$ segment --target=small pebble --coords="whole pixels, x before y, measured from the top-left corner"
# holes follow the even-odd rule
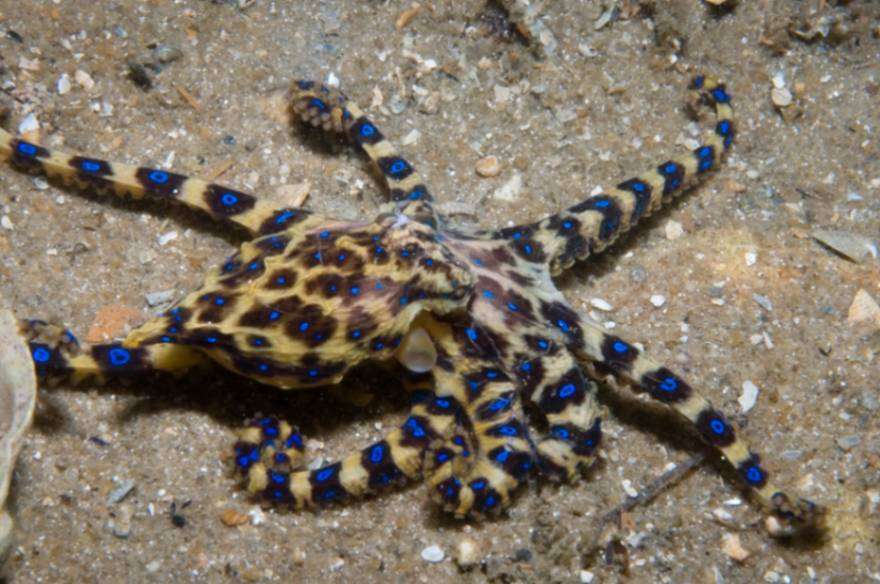
[[[630,277],[633,282],[639,283],[644,282],[647,278],[647,270],[640,266],[635,266],[630,272]]]
[[[59,95],[65,95],[70,91],[71,87],[71,83],[69,75],[67,73],[63,73],[58,79],[56,83],[56,88]]]
[[[406,103],[404,99],[396,94],[389,99],[388,107],[393,114],[398,115],[402,113],[406,108]]]
[[[749,551],[743,547],[739,537],[737,534],[725,534],[723,537],[722,551],[732,559],[740,563],[744,562],[750,555]]]
[[[5,215],[3,215],[0,219],[0,226],[7,230],[13,230],[14,226],[9,217]]]
[[[815,240],[848,259],[857,263],[861,263],[870,257],[877,258],[879,254],[875,243],[866,237],[841,230],[816,230],[810,234]]]
[[[410,146],[417,143],[419,141],[421,134],[418,129],[412,129],[408,134],[401,139],[401,144],[404,146]]]
[[[756,403],[759,391],[758,387],[750,380],[745,380],[742,385],[742,393],[738,399],[739,405],[740,403],[742,413],[746,413],[752,409]]]
[[[671,241],[678,239],[684,234],[684,230],[682,225],[678,222],[671,220],[666,223],[664,229],[666,238]]]
[[[438,563],[444,560],[445,554],[439,546],[435,545],[431,545],[431,546],[424,548],[421,553],[421,558],[426,561],[432,563]]]
[[[475,169],[478,175],[485,177],[493,177],[498,176],[501,172],[501,165],[497,157],[492,155],[481,158],[476,162]]]
[[[131,520],[134,512],[129,504],[124,504],[113,511],[113,516],[108,523],[113,535],[122,539],[127,539],[131,532]]]
[[[245,524],[250,520],[250,516],[231,508],[227,508],[222,511],[220,515],[220,519],[223,524],[229,527],[234,527]]]
[[[171,231],[160,235],[157,239],[159,245],[164,246],[168,243],[178,238],[178,233],[175,231]]]
[[[754,252],[746,252],[745,257],[746,265],[750,267],[755,265],[757,261],[757,254]]]
[[[604,311],[613,311],[613,306],[609,303],[603,299],[599,298],[592,298],[590,301],[591,306],[599,310]]]
[[[855,295],[848,311],[848,315],[847,319],[850,324],[856,324],[866,322],[872,322],[880,327],[880,307],[867,291],[863,289],[859,289]]]
[[[92,89],[94,87],[95,83],[91,76],[86,72],[82,70],[77,70],[74,75],[75,80],[83,89],[88,90]]]
[[[21,134],[25,134],[31,132],[36,132],[40,126],[38,121],[34,113],[30,113],[21,121],[18,127],[18,132]]]
[[[594,581],[595,577],[593,573],[587,570],[581,570],[579,573],[579,580],[581,584],[590,584]]]
[[[523,184],[522,177],[519,173],[515,173],[507,182],[493,193],[493,197],[496,199],[508,202],[514,202],[519,196],[521,192]]]
[[[339,78],[331,71],[327,76],[325,82],[325,86],[332,88],[338,88],[340,84]]]
[[[133,489],[136,481],[129,479],[122,481],[122,482],[108,494],[107,500],[108,504],[115,504],[123,500]]]
[[[469,569],[478,563],[480,559],[480,554],[479,545],[472,538],[465,536],[457,544],[455,559],[456,563],[463,569]]]
[[[154,560],[145,565],[146,572],[154,573],[160,569],[161,565],[161,560]]]
[[[773,305],[769,298],[765,296],[757,294],[753,294],[752,297],[755,302],[760,306],[769,312],[773,311]]]
[[[159,62],[163,64],[167,64],[178,60],[182,58],[183,54],[182,50],[175,46],[171,45],[161,44],[154,49],[154,55]]]
[[[841,437],[836,440],[837,445],[844,451],[848,451],[855,447],[859,445],[861,441],[860,435],[853,434],[848,436]]]
[[[658,308],[663,306],[666,302],[666,297],[659,294],[655,294],[650,297],[650,303],[654,306]]]
[[[168,303],[173,300],[176,293],[176,289],[169,289],[169,290],[147,293],[145,296],[147,302],[149,306],[153,307]]]
[[[771,99],[774,105],[781,108],[787,107],[791,105],[793,101],[792,93],[787,88],[781,87],[783,88],[775,88],[771,90]]]
[[[634,498],[638,496],[638,492],[632,485],[631,481],[628,479],[624,479],[622,482],[622,486],[625,493],[630,497]]]

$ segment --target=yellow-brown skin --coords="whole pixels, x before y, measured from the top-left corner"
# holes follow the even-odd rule
[[[715,108],[718,123],[699,148],[620,183],[617,187],[533,224],[494,231],[463,233],[448,229],[431,205],[431,196],[418,175],[354,103],[324,87],[302,81],[292,85],[292,112],[305,123],[347,136],[376,163],[388,181],[392,200],[372,222],[337,221],[295,208],[274,209],[250,194],[160,170],[134,167],[50,151],[0,131],[0,155],[21,169],[44,173],[68,185],[125,196],[170,199],[242,227],[251,237],[234,256],[207,274],[204,284],[164,315],[144,324],[119,343],[83,347],[61,329],[36,321],[23,321],[39,372],[46,378],[84,379],[157,370],[178,373],[211,360],[232,371],[284,390],[339,383],[349,369],[365,360],[399,360],[411,369],[404,382],[418,397],[405,424],[379,442],[319,470],[305,471],[302,440],[287,423],[265,417],[239,432],[235,458],[251,492],[296,508],[351,499],[425,474],[435,500],[458,517],[497,513],[509,505],[513,493],[533,474],[570,481],[592,462],[601,437],[594,379],[632,387],[678,410],[739,472],[757,500],[775,516],[778,536],[818,527],[824,512],[809,501],[793,499],[772,485],[765,470],[729,421],[683,380],[630,343],[609,334],[570,307],[551,277],[610,244],[616,237],[717,166],[733,138],[732,111],[724,85],[698,77],[693,88],[698,100]],[[523,414],[523,402],[530,401],[547,423],[548,432],[533,438]]]

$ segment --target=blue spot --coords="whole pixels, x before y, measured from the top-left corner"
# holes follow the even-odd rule
[[[110,364],[117,367],[125,365],[131,361],[131,353],[126,349],[119,347],[114,347],[108,351],[108,356]]]
[[[380,255],[384,253],[384,249],[380,246],[376,245],[374,249],[374,253],[377,255]]]
[[[703,87],[705,79],[704,75],[700,75],[695,77],[693,81],[693,85],[695,89],[699,89]]]
[[[663,391],[668,392],[675,392],[678,388],[678,384],[677,380],[671,377],[667,377],[659,384],[659,388]]]
[[[433,266],[433,259],[431,258],[425,258],[423,261],[423,262],[425,266],[429,267]]]
[[[426,433],[420,422],[414,417],[409,417],[404,424],[404,426],[410,433],[414,438],[422,438],[426,436]]]
[[[99,172],[101,169],[101,165],[99,162],[90,160],[84,160],[81,164],[81,169],[86,172],[93,173]]]
[[[727,428],[726,424],[722,420],[715,418],[710,421],[709,426],[711,431],[715,434],[719,436],[724,434]]]
[[[285,447],[289,449],[289,448],[293,448],[302,449],[304,444],[300,435],[296,433],[289,436],[285,442]]]
[[[310,324],[309,323],[304,321],[298,327],[300,332],[304,332],[308,330],[310,326]]]
[[[217,341],[217,337],[213,336],[210,336],[205,338],[205,341],[210,344],[215,344]]]
[[[222,195],[220,200],[223,205],[227,207],[231,207],[238,203],[239,200],[237,196],[232,193],[228,192]]]
[[[567,220],[562,223],[562,227],[567,230],[571,229],[573,226],[573,225],[572,221],[568,220]]]
[[[409,298],[406,296],[402,296],[399,301],[400,306],[404,306],[409,302]]]
[[[168,182],[170,176],[166,172],[158,170],[152,170],[148,175],[148,179],[152,182],[156,184],[164,184]]]
[[[507,305],[507,306],[510,310],[515,312],[519,310],[519,309],[518,305],[513,302],[509,302]]]
[[[510,455],[510,451],[505,449],[501,449],[495,456],[495,460],[500,463],[506,462]]]
[[[319,237],[323,239],[326,239],[330,237],[330,232],[329,230],[325,230],[321,232],[320,231]]]
[[[569,397],[574,394],[576,390],[576,386],[570,383],[565,385],[560,388],[558,393],[559,397],[565,399]]]
[[[401,256],[404,257],[409,257],[410,255],[410,251],[406,249],[405,249],[401,251]]]
[[[568,429],[561,426],[555,426],[552,430],[553,436],[561,440],[568,441],[571,435]]]
[[[646,190],[646,184],[640,181],[635,181],[631,184],[631,188],[635,191],[639,193],[644,193]]]
[[[236,268],[237,264],[233,261],[230,261],[224,264],[222,269],[224,273],[228,273],[232,271]]]
[[[275,463],[279,464],[283,464],[289,462],[290,459],[289,459],[288,455],[282,452],[279,452],[275,453],[274,458]]]
[[[528,373],[532,370],[532,366],[531,362],[525,362],[521,364],[520,369],[524,372]]]
[[[498,398],[489,404],[488,409],[493,412],[497,412],[506,408],[510,405],[511,401],[509,398]]]
[[[409,194],[408,198],[413,201],[418,200],[423,196],[423,191],[419,190],[414,190]]]
[[[539,339],[537,342],[537,346],[538,345],[540,349],[544,350],[548,349],[549,345],[548,341],[543,339]],[[565,322],[563,321],[559,321],[563,323]]]
[[[385,347],[384,343],[378,340],[375,340],[373,344],[373,349],[378,351],[384,349]]]
[[[507,436],[518,436],[518,430],[516,426],[509,424],[499,427],[497,431],[501,434]]]
[[[263,373],[265,373],[269,371],[270,370],[270,366],[266,363],[260,363],[258,366],[259,371]]]
[[[612,347],[615,352],[619,354],[624,354],[628,352],[630,348],[628,344],[622,341],[618,340],[613,343]]]
[[[353,296],[358,296],[360,293],[360,288],[357,286],[352,286],[350,289],[350,294]]]
[[[375,289],[380,290],[384,289],[384,287],[382,283],[380,282],[376,282],[375,287]]]
[[[390,169],[391,175],[395,175],[403,173],[406,169],[407,166],[405,162],[401,160],[397,160],[391,164]]]
[[[315,475],[315,480],[318,482],[324,482],[331,478],[335,473],[335,467],[329,467],[324,469],[317,471]]]
[[[471,341],[475,342],[477,339],[477,331],[473,328],[466,328],[465,330],[466,334]]]
[[[172,333],[170,334],[175,334],[179,331],[178,327],[174,326],[170,326],[169,328],[168,326],[167,332]]]
[[[485,372],[485,376],[489,379],[493,379],[497,378],[499,374],[498,371],[493,369],[490,369]]]
[[[167,335],[163,335],[165,336],[160,337],[160,342],[165,343],[169,343],[173,342],[173,338]]]
[[[764,477],[764,473],[760,467],[756,465],[753,465],[748,468],[745,474],[746,480],[751,484],[759,484],[763,481]]]
[[[38,151],[36,146],[32,144],[26,142],[20,141],[17,146],[18,153],[26,157],[34,157]]]
[[[361,338],[363,332],[359,329],[355,329],[350,333],[350,337],[353,339],[357,339]]]
[[[281,275],[276,278],[275,283],[277,285],[282,286],[286,284],[287,283],[287,279],[285,276]]]
[[[518,231],[513,234],[513,238],[514,240],[518,240],[521,239],[523,234],[520,232]]]
[[[524,244],[523,249],[526,254],[527,255],[531,255],[533,252],[533,248],[531,244]]]
[[[723,87],[717,87],[711,91],[713,97],[717,103],[726,103],[730,101],[730,96]]]
[[[44,363],[48,362],[51,358],[51,352],[47,348],[43,347],[37,347],[32,351],[32,356],[34,361],[40,363]]]
[[[340,263],[344,262],[347,257],[348,256],[344,253],[340,253],[337,257],[337,261]]]
[[[476,391],[479,389],[480,385],[479,381],[474,380],[470,380],[468,383],[470,388],[472,391]]]
[[[563,332],[569,332],[570,328],[570,326],[565,320],[559,319],[556,324]]]
[[[278,485],[282,485],[285,483],[286,477],[283,473],[273,471],[269,471],[269,478],[271,482]]]
[[[593,206],[596,208],[601,209],[606,208],[610,206],[610,201],[609,201],[605,199],[601,199],[601,200],[596,201]]]
[[[385,450],[383,445],[379,444],[372,447],[369,455],[370,461],[374,464],[381,463],[385,456]]]
[[[489,495],[484,498],[483,505],[487,508],[491,508],[495,506],[497,502],[497,501],[496,497],[492,495]]]
[[[451,457],[449,453],[445,451],[440,451],[436,454],[435,458],[436,462],[440,463],[441,464],[447,462]]]
[[[270,321],[274,321],[279,319],[281,315],[280,311],[275,310],[271,310],[268,316],[268,317]]]
[[[487,481],[484,479],[480,479],[471,481],[470,486],[472,490],[477,491],[484,489],[487,485]]]
[[[438,398],[434,400],[434,405],[442,409],[448,409],[452,406],[450,400],[443,398]]]
[[[266,341],[264,338],[260,337],[255,337],[250,340],[252,346],[257,346],[257,347],[265,345]]]
[[[314,378],[318,376],[319,372],[319,370],[315,368],[313,368],[308,371],[308,376]]]
[[[669,163],[665,165],[664,166],[662,170],[663,173],[669,175],[674,174],[676,173],[678,168],[676,164],[674,163]]]
[[[296,215],[296,212],[292,210],[287,210],[276,216],[275,223],[279,225],[283,224]]]
[[[367,123],[361,125],[359,132],[362,137],[371,137],[376,133],[376,129],[374,125]]]
[[[324,101],[315,97],[314,97],[309,101],[310,106],[315,108],[323,112],[327,110],[327,107]]]
[[[473,258],[473,263],[478,266],[481,266],[483,262],[478,258]]]
[[[214,304],[218,306],[223,306],[226,302],[225,298],[221,296],[216,296],[214,300]]]
[[[256,260],[247,265],[247,269],[251,271],[259,269],[261,267],[261,263],[257,260]]]

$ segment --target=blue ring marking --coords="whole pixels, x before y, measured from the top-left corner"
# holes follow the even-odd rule
[[[567,230],[571,229],[573,226],[573,222],[569,220],[567,220],[562,223],[562,227]]]
[[[477,391],[480,387],[480,382],[476,380],[469,380],[468,382],[469,386],[472,391]]]
[[[508,302],[507,306],[509,310],[510,310],[515,312],[519,310],[519,306],[516,303],[512,302]]]
[[[693,85],[695,89],[699,89],[703,87],[705,79],[705,75],[698,75],[700,76],[696,76],[693,80]]]
[[[401,256],[404,257],[409,257],[410,255],[410,251],[406,249],[405,249],[401,251]]]
[[[274,461],[279,464],[283,464],[289,462],[289,459],[290,460],[288,455],[282,452],[276,452],[274,456]]]
[[[221,196],[220,201],[223,205],[227,207],[231,207],[235,205],[239,202],[239,198],[234,194],[230,192],[226,192]]]
[[[509,424],[499,427],[497,431],[501,434],[507,436],[518,436],[518,429],[513,424]]]
[[[45,363],[51,360],[51,352],[47,348],[43,347],[36,347],[32,353],[32,357],[35,362],[41,363]]]
[[[114,347],[108,351],[108,358],[111,365],[117,367],[123,366],[131,361],[131,353],[126,349],[119,347]]]
[[[561,319],[559,319],[556,324],[563,332],[569,332],[570,328],[570,326],[565,320]]]
[[[222,269],[224,273],[228,273],[232,271],[237,267],[237,263],[233,261],[230,261],[224,264]]]
[[[445,398],[436,398],[433,404],[442,409],[449,409],[451,406],[451,401]]]
[[[259,269],[261,267],[261,263],[259,260],[255,260],[248,264],[247,269],[251,271]]]
[[[280,311],[275,310],[271,310],[268,316],[268,317],[270,321],[274,321],[279,319],[281,315]]]
[[[512,237],[514,240],[518,240],[522,238],[523,235],[522,232],[518,231],[513,233]]]
[[[285,276],[281,275],[277,277],[276,276],[275,284],[279,286],[283,286],[287,283],[287,279]]]
[[[215,344],[217,341],[217,337],[213,336],[210,336],[205,338],[205,341],[210,344]]]
[[[404,426],[410,433],[414,438],[422,438],[426,436],[426,432],[417,419],[413,417],[409,417],[404,424]]]
[[[528,362],[528,361],[521,364],[520,367],[521,370],[527,373],[531,371],[532,370],[532,366],[531,362]]]
[[[435,461],[441,464],[446,462],[450,460],[451,456],[448,452],[444,451],[439,451],[435,456]]]
[[[328,230],[324,230],[319,233],[319,237],[323,239],[326,239],[330,237],[330,231]]]
[[[570,434],[569,430],[563,427],[559,426],[555,426],[551,431],[554,437],[565,441],[569,440],[571,434]]]
[[[330,479],[335,473],[335,467],[329,467],[322,470],[317,471],[315,474],[315,480],[318,482],[324,482]]]
[[[472,260],[475,265],[480,266],[483,264],[482,260],[478,258],[473,258],[473,260]]]
[[[506,408],[510,405],[511,401],[509,398],[499,398],[491,402],[488,406],[488,410],[494,412],[502,410]]]
[[[630,348],[628,344],[622,341],[618,340],[613,343],[612,347],[615,352],[619,354],[624,354],[628,352]]]
[[[296,215],[296,211],[289,210],[284,211],[276,217],[275,222],[276,224],[280,225],[284,223]]]
[[[285,448],[292,448],[303,449],[303,444],[302,437],[298,433],[294,433],[289,436],[285,442]]]
[[[214,304],[218,306],[222,306],[225,305],[226,301],[225,297],[220,296],[216,296],[214,300]]]
[[[565,399],[573,395],[576,391],[576,386],[571,383],[566,384],[559,389],[558,394],[560,398]]]
[[[378,245],[374,247],[374,252],[376,255],[380,255],[384,253],[384,249],[380,246]]]
[[[663,174],[667,175],[671,175],[676,173],[678,169],[678,164],[671,162],[663,166],[662,170]]]
[[[754,485],[759,484],[764,480],[764,472],[760,467],[756,465],[752,465],[747,469],[745,474],[745,478],[749,483]]]
[[[168,173],[163,171],[157,170],[152,170],[148,175],[148,179],[152,182],[156,184],[164,184],[168,182],[169,178]]]
[[[496,461],[503,464],[509,457],[511,453],[507,450],[502,448],[496,455],[495,458]]]
[[[365,123],[361,125],[359,133],[363,137],[367,138],[373,136],[376,132],[376,127],[370,123]]]
[[[643,193],[645,192],[647,187],[645,183],[640,181],[635,181],[631,184],[631,188],[635,191],[639,193]]]
[[[272,483],[279,485],[283,485],[286,480],[286,475],[282,473],[274,471],[269,471],[269,478]]]
[[[466,328],[465,331],[468,338],[472,341],[476,341],[478,336],[477,331],[473,328]]]
[[[168,333],[175,334],[178,332],[179,332],[179,328],[175,326],[169,326],[167,330]]]
[[[523,246],[523,250],[526,254],[527,255],[531,255],[533,252],[533,248],[531,244],[524,244]]]
[[[419,190],[414,190],[409,194],[408,198],[413,201],[419,200],[423,195],[423,191]]]
[[[82,171],[90,173],[96,173],[101,171],[102,167],[100,162],[86,159],[82,161],[80,167]]]
[[[350,333],[350,337],[355,340],[360,338],[362,336],[362,332],[361,329],[355,329]]]
[[[477,491],[484,489],[488,484],[485,479],[478,479],[471,482],[470,485],[471,489]]]
[[[313,97],[308,104],[312,107],[314,107],[323,113],[327,110],[327,106],[325,102],[319,98]]]
[[[405,162],[401,160],[397,160],[391,164],[389,169],[392,175],[396,175],[401,173],[405,171],[407,166]]]
[[[545,350],[549,347],[549,344],[547,340],[543,339],[539,339],[537,342],[537,346],[538,345],[540,349]]]
[[[351,295],[354,296],[358,296],[360,293],[360,287],[356,286],[351,286],[350,290],[349,290]]]
[[[38,148],[33,144],[20,140],[16,148],[17,152],[21,155],[30,158],[34,157],[38,153]]]
[[[385,347],[384,343],[378,340],[375,340],[373,344],[373,350],[383,350]]]
[[[337,262],[342,263],[346,260],[347,256],[344,252],[341,252],[337,257]]]
[[[262,362],[258,364],[258,370],[263,373],[267,373],[270,369],[270,365],[264,362]]]
[[[717,418],[713,418],[709,423],[709,427],[712,432],[717,435],[723,435],[727,429],[727,425],[721,420]]]
[[[610,206],[610,202],[606,199],[600,199],[593,204],[594,207],[598,209],[602,209],[606,208]]]
[[[483,503],[484,507],[488,508],[492,508],[493,507],[497,504],[497,500],[495,496],[491,495],[487,495],[483,501]]]
[[[409,302],[409,298],[406,296],[402,296],[399,301],[399,303],[401,306],[405,306]]]
[[[489,379],[493,379],[497,378],[499,374],[497,370],[492,369],[488,369],[490,370],[485,371],[485,376]]]
[[[710,92],[717,103],[728,103],[730,100],[730,96],[723,87],[717,87]]]
[[[658,386],[662,391],[671,393],[677,391],[679,387],[678,381],[671,377],[666,377]]]
[[[255,337],[250,340],[251,345],[253,346],[257,346],[257,347],[265,345],[266,341],[264,338],[260,337]]]
[[[380,290],[384,289],[384,285],[380,282],[376,282],[375,287],[375,289]]]
[[[164,336],[160,337],[160,342],[165,343],[170,343],[174,342],[174,341],[173,337],[166,335],[162,335]]]
[[[308,330],[311,324],[306,321],[303,321],[299,326],[298,328],[300,332],[304,332]]]
[[[457,435],[453,437],[453,443],[457,445],[462,446],[465,444],[464,438],[460,435]]]
[[[425,266],[429,267],[433,266],[433,259],[431,258],[425,258],[423,261],[423,262]]]
[[[320,370],[313,368],[308,371],[308,372],[309,377],[316,378],[318,375]]]
[[[370,460],[373,464],[377,464],[381,463],[385,456],[385,449],[383,445],[379,444],[371,448],[369,456]]]
[[[483,292],[483,296],[486,298],[490,299],[494,298],[495,295],[494,294],[491,290],[484,290]]]

